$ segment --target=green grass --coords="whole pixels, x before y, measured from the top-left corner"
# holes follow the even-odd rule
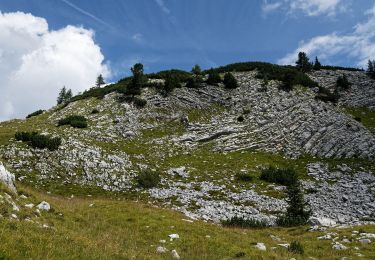
[[[296,228],[285,228],[249,229],[227,228],[199,221],[191,223],[184,221],[184,216],[174,211],[156,208],[148,205],[127,200],[117,200],[106,198],[81,196],[70,199],[61,196],[44,194],[23,186],[22,190],[39,201],[44,200],[48,201],[54,209],[54,213],[43,213],[44,219],[40,220],[40,224],[47,223],[51,228],[41,228],[39,224],[20,221],[0,220],[0,254],[11,259],[171,259],[170,254],[160,255],[156,253],[156,246],[163,245],[169,250],[176,249],[183,259],[232,259],[240,252],[245,252],[245,259],[288,259],[298,256],[283,248],[277,246],[278,242],[271,239],[270,234],[281,237],[284,241],[289,243],[297,238],[304,243],[304,256],[320,259],[338,259],[344,256],[354,256],[355,250],[339,251],[332,251],[330,241],[317,240],[316,237],[323,234],[319,232],[306,232],[306,227]],[[360,247],[360,252],[370,259],[375,256],[372,245],[362,245],[358,243],[349,243],[350,247],[356,246]],[[253,246],[258,242],[264,242],[268,248],[267,252],[261,252]],[[350,236],[352,228],[333,230],[341,235]],[[179,234],[180,238],[170,243],[168,236],[173,233]],[[375,232],[375,226],[364,226],[365,232]],[[158,240],[167,240],[166,244],[159,244]],[[269,249],[274,246],[275,250]]]
[[[355,118],[359,119],[360,117],[360,122],[373,133],[375,134],[375,111],[373,111],[367,108],[345,108],[344,111],[345,112],[351,115]]]

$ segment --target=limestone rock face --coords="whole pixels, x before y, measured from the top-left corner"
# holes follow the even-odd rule
[[[15,184],[15,176],[5,169],[5,168],[1,161],[0,164],[0,182],[2,183],[13,192],[17,192]]]

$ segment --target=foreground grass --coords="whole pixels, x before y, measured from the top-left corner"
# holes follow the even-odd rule
[[[317,232],[307,232],[306,227],[285,229],[279,228],[255,229],[232,229],[198,221],[191,223],[184,220],[184,216],[176,212],[157,208],[153,206],[126,200],[116,200],[108,198],[92,197],[69,198],[39,193],[29,188],[23,188],[24,192],[38,200],[45,200],[52,204],[54,212],[44,214],[43,221],[47,221],[51,228],[41,228],[39,224],[20,221],[0,220],[0,257],[14,259],[171,259],[171,252],[161,255],[156,252],[156,246],[163,245],[169,250],[176,249],[182,259],[232,259],[244,253],[244,259],[282,259],[315,257],[319,259],[339,259],[344,256],[354,256],[355,250],[337,251],[332,250],[330,241],[320,241],[315,238],[323,233]],[[280,242],[271,239],[270,234],[281,237],[283,242],[298,240],[304,245],[305,255],[295,255],[276,245]],[[360,252],[370,259],[375,258],[375,251],[371,245],[364,246],[354,243],[360,248]],[[258,251],[254,246],[258,241],[266,244],[267,252]],[[180,234],[180,239],[170,242],[167,235],[174,233]],[[342,235],[350,236],[352,228],[335,231]],[[375,232],[375,227],[360,227],[368,232]],[[166,240],[165,244],[160,244],[158,240]]]

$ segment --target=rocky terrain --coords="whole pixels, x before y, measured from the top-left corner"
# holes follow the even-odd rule
[[[271,225],[275,224],[276,216],[286,209],[285,187],[259,181],[257,177],[260,169],[277,162],[290,166],[297,166],[302,176],[306,199],[313,211],[312,222],[319,224],[349,224],[372,223],[375,219],[375,184],[373,157],[375,153],[375,135],[360,122],[342,111],[342,107],[367,107],[373,110],[375,101],[374,84],[363,72],[317,71],[309,76],[329,89],[339,74],[346,73],[353,84],[351,90],[343,93],[338,106],[316,100],[315,91],[298,85],[291,92],[279,91],[279,81],[270,81],[266,91],[260,91],[262,81],[255,78],[256,72],[238,72],[234,74],[240,85],[238,89],[228,90],[220,86],[205,86],[198,89],[178,88],[166,98],[153,89],[143,89],[142,97],[148,102],[144,109],[135,108],[132,104],[118,102],[119,93],[111,93],[100,99],[91,98],[74,102],[65,107],[56,107],[35,118],[0,125],[0,131],[23,129],[34,130],[62,137],[63,143],[57,151],[32,149],[14,138],[0,146],[1,159],[9,170],[15,174],[18,181],[32,185],[49,187],[50,183],[66,186],[74,184],[99,187],[107,191],[136,193],[155,204],[173,208],[184,213],[192,219],[202,219],[216,222],[238,216],[248,219],[264,220]],[[159,172],[162,178],[161,184],[147,191],[138,187],[134,178],[144,169]],[[69,127],[55,127],[58,120],[72,114],[84,115],[90,123],[88,129],[77,129]],[[257,181],[253,183],[241,183],[236,180],[236,173],[252,173]],[[240,162],[228,166],[231,156]],[[358,158],[360,165],[350,158]],[[268,161],[263,159],[265,155],[270,156]],[[92,113],[94,108],[100,113]]]

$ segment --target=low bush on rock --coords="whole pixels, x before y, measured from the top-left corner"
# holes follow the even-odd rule
[[[36,116],[37,116],[43,113],[45,110],[38,110],[26,116],[26,118],[30,118]]]
[[[348,79],[346,75],[344,73],[343,75],[338,77],[336,83],[336,87],[340,89],[346,90],[350,88],[351,84]]]
[[[46,135],[42,135],[36,132],[17,132],[15,135],[16,140],[28,143],[28,145],[34,148],[43,149],[47,148],[51,151],[57,150],[58,148],[61,144],[61,138],[59,137],[53,137]]]
[[[72,115],[58,121],[58,126],[69,125],[76,128],[86,128],[88,124],[87,125],[87,120],[84,116]]]
[[[233,75],[232,73],[227,73],[224,75],[224,79],[223,83],[224,83],[226,89],[234,89],[238,87],[238,83],[236,79]]]
[[[149,171],[142,171],[136,178],[136,180],[138,184],[139,187],[148,189],[151,188],[156,187],[159,183],[161,179],[158,173],[153,172]]]
[[[304,253],[304,249],[302,244],[301,243],[297,241],[293,241],[290,245],[288,249],[288,251],[289,251],[295,254],[302,254]]]
[[[236,178],[238,181],[247,182],[252,182],[254,178],[252,175],[244,173],[238,173],[237,175],[236,173]]]
[[[92,114],[97,114],[101,112],[97,109],[93,109],[91,113]]]
[[[212,85],[217,85],[217,84],[222,82],[222,80],[219,73],[216,71],[212,69],[208,71],[208,78],[206,82],[207,84]]]
[[[267,222],[268,221],[263,220],[251,219],[245,219],[241,217],[236,216],[226,220],[222,221],[222,225],[225,226],[229,227],[248,228],[265,228],[269,226]]]
[[[323,87],[319,87],[319,90],[315,98],[316,99],[320,100],[324,102],[330,102],[336,104],[339,98],[339,95],[337,87],[336,90],[332,93],[327,89]]]
[[[276,183],[278,184],[287,186],[293,184],[297,182],[297,174],[294,170],[290,169],[279,169],[271,166],[267,168],[262,170],[260,177],[260,179],[266,181]]]
[[[119,96],[117,100],[121,103],[125,102],[128,103],[133,103],[135,107],[140,108],[144,108],[147,104],[147,100],[145,100],[135,96],[125,95],[121,96]]]

